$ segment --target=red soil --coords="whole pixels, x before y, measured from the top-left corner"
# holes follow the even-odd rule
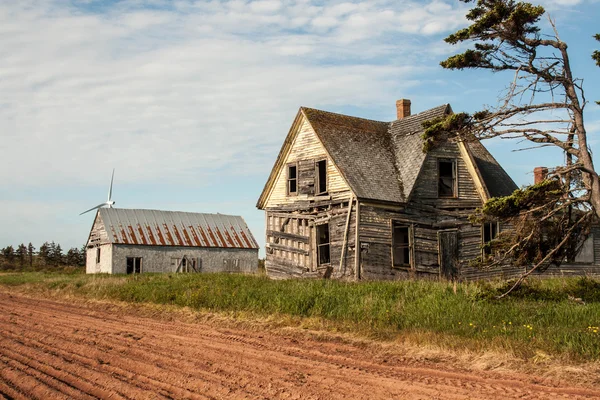
[[[600,390],[580,388],[548,382],[531,376],[507,373],[462,372],[444,365],[429,365],[396,357],[384,357],[359,346],[304,338],[300,340],[280,333],[222,328],[209,323],[188,323],[142,317],[131,311],[114,312],[101,305],[86,306],[43,299],[35,299],[14,294],[0,293],[0,399],[86,399],[90,398],[135,399],[163,398],[222,399],[345,399],[585,399],[600,398]]]

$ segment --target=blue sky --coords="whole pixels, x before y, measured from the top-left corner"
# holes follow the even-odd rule
[[[465,4],[456,1],[410,1],[226,0],[36,1],[0,2],[0,161],[0,246],[57,241],[65,248],[84,245],[94,214],[77,214],[105,200],[112,168],[116,168],[114,194],[117,207],[229,213],[243,215],[260,244],[264,244],[264,215],[254,206],[299,106],[307,106],[385,121],[395,119],[395,99],[410,98],[414,113],[449,102],[455,111],[474,112],[485,104],[494,105],[501,90],[510,82],[511,75],[443,70],[437,63],[458,50],[444,43],[442,38],[464,25]],[[556,20],[561,38],[568,43],[575,74],[583,79],[588,100],[600,99],[600,72],[589,56],[600,45],[591,36],[600,31],[600,1],[580,0],[546,0],[541,2]],[[534,166],[560,164],[562,154],[546,149],[513,153],[519,145],[513,141],[498,141],[484,143],[519,185],[531,183]],[[599,145],[600,107],[592,103],[587,106],[585,117],[593,148]]]

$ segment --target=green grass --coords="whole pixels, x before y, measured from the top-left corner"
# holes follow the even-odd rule
[[[532,280],[507,299],[497,300],[493,296],[505,288],[506,284],[474,283],[458,285],[456,295],[451,284],[421,281],[352,283],[325,280],[302,280],[272,281],[265,277],[224,274],[147,274],[136,276],[122,276],[66,274],[22,273],[18,274],[0,274],[0,285],[9,286],[36,293],[50,292],[97,299],[184,306],[203,311],[241,313],[246,317],[288,316],[300,321],[318,323],[321,328],[354,333],[383,340],[402,339],[460,349],[481,350],[490,349],[507,350],[519,356],[532,357],[539,351],[575,360],[600,360],[600,282],[587,278]],[[585,304],[573,301],[572,297],[582,298]]]

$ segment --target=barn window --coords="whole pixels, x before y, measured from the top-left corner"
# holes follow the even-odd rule
[[[100,263],[101,255],[101,250],[98,246],[98,248],[96,248],[96,262],[97,264]]]
[[[410,227],[393,221],[392,244],[393,267],[410,267],[411,263],[410,240]]]
[[[328,224],[316,225],[317,253],[318,265],[330,264],[330,247],[329,226]]]
[[[488,223],[484,223],[482,228],[483,230],[483,250],[484,254],[489,255],[492,253],[491,249],[490,242],[496,238],[498,233],[498,222],[490,222]]]
[[[288,195],[296,195],[297,193],[298,171],[297,164],[291,164],[287,166],[287,191]]]
[[[327,160],[316,161],[315,168],[315,195],[321,195],[327,193]]]
[[[438,162],[438,197],[457,197],[456,165],[456,161],[449,159],[439,159]]]
[[[142,272],[142,258],[140,257],[127,257],[126,260],[126,273],[129,274],[138,274]]]

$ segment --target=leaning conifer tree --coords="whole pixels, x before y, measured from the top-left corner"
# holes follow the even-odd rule
[[[584,123],[584,109],[587,104],[581,79],[573,77],[566,43],[561,40],[553,20],[547,16],[549,34],[541,32],[545,8],[528,3],[509,0],[460,0],[466,3],[476,3],[466,16],[471,25],[448,36],[445,41],[450,44],[472,43],[473,47],[440,63],[445,69],[484,69],[494,72],[511,71],[512,80],[496,107],[488,108],[470,115],[465,113],[455,114],[425,123],[424,150],[432,149],[440,140],[450,138],[464,141],[499,137],[522,139],[531,142],[531,147],[557,146],[566,155],[564,164],[551,167],[546,181],[519,189],[510,196],[490,199],[473,219],[479,222],[490,220],[504,221],[513,228],[492,242],[495,256],[483,260],[483,265],[503,263],[534,266],[512,286],[516,288],[529,273],[574,257],[588,234],[593,219],[600,217],[600,180],[595,170]],[[600,51],[595,51],[591,56],[600,67]],[[595,39],[600,41],[600,35],[594,35]]]

